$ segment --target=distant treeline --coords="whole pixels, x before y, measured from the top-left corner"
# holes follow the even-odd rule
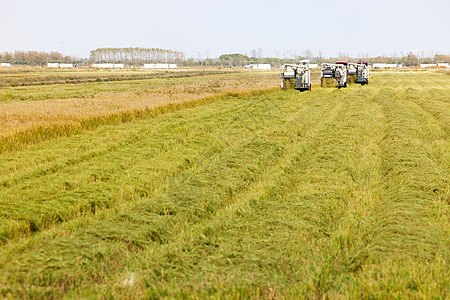
[[[273,65],[271,66],[281,65],[285,63],[290,63],[297,62],[302,59],[308,59],[313,62],[321,63],[326,62],[334,62],[338,60],[354,61],[358,61],[362,60],[371,63],[392,63],[401,64],[408,66],[417,65],[421,63],[435,63],[450,62],[450,55],[435,54],[434,57],[420,58],[411,52],[402,57],[390,57],[386,56],[368,57],[351,57],[347,55],[340,55],[337,57],[326,58],[313,56],[299,56],[295,58],[283,58],[285,59],[267,57],[263,58],[249,57],[240,53],[232,54],[225,54],[216,59],[203,60],[213,65],[243,66],[249,64],[260,64],[265,63]]]
[[[138,63],[175,63],[183,61],[185,58],[184,52],[171,50],[155,48],[99,48],[90,52],[90,62],[115,62],[135,64]]]
[[[420,57],[412,52],[406,53],[408,54],[397,56],[389,56],[363,57],[365,56],[357,57],[351,57],[347,55],[343,54],[340,55],[336,58],[331,58],[324,62],[330,62],[336,60],[344,60],[351,61],[362,60],[366,61],[370,63],[380,63],[401,64],[405,66],[416,66],[420,64],[435,63],[443,63],[450,62],[450,56],[442,54],[435,54],[434,56],[426,57],[422,56]]]
[[[8,52],[0,53],[0,62],[16,64],[21,65],[44,66],[49,62],[58,62],[71,63],[80,61],[80,59],[68,56],[65,56],[58,52],[51,52],[25,51],[16,51],[14,52]]]
[[[202,57],[199,52],[198,59],[190,58],[186,58],[184,52],[155,48],[99,48],[90,52],[90,58],[78,58],[64,55],[58,52],[19,51],[0,53],[0,62],[19,65],[44,66],[49,62],[68,63],[76,63],[79,65],[87,65],[93,63],[123,63],[127,65],[140,66],[145,63],[175,63],[181,66],[222,66],[226,67],[233,66],[244,66],[250,64],[270,64],[274,67],[288,63],[295,63],[302,59],[308,59],[314,63],[332,62],[339,60],[355,61],[362,60],[372,63],[385,63],[402,64],[406,66],[414,66],[422,63],[446,63],[450,62],[450,55],[436,54],[426,57],[423,54],[420,58],[412,52],[405,54],[389,56],[386,55],[374,57],[369,57],[366,55],[360,55],[356,57],[352,57],[344,53],[340,53],[337,57],[324,58],[321,54],[316,56],[309,50],[304,51],[300,56],[293,52],[287,57],[282,58],[274,57],[262,57],[262,51],[255,51],[249,55],[239,53],[229,54],[223,54],[216,58]]]

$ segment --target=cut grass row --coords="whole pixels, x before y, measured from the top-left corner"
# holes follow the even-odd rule
[[[251,97],[232,97],[146,119],[115,125],[106,125],[85,133],[45,142],[1,155],[0,181],[6,183],[0,192],[3,244],[0,250],[0,295],[15,297],[159,297],[259,297],[263,298],[280,297],[411,298],[447,298],[449,291],[449,186],[448,135],[444,121],[449,111],[434,114],[433,105],[421,107],[419,100],[404,94],[408,88],[414,88],[425,97],[434,88],[434,100],[445,107],[449,102],[447,88],[441,77],[413,78],[379,74],[368,87],[352,86],[344,90],[316,89],[312,93],[274,92]],[[394,87],[386,89],[385,82],[391,82]]]

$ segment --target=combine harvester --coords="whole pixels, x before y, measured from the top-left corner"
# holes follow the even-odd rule
[[[283,72],[281,74],[282,81],[281,86],[281,90],[286,90],[292,88],[297,89],[295,90],[303,91],[307,90],[311,91],[311,76],[308,64],[310,60],[302,60],[297,64],[284,64]]]
[[[358,62],[357,63],[357,67],[356,71],[357,77],[355,82],[360,84],[363,85],[368,84],[369,82],[369,71],[368,62],[364,61],[360,61]]]
[[[348,63],[345,61],[336,61],[335,65],[336,65],[335,75],[334,77],[337,83],[337,87],[339,88],[343,87],[347,87],[348,77],[348,71],[347,66],[348,68]]]
[[[347,83],[350,84],[355,83],[357,79],[357,65],[358,64],[349,62],[347,66],[347,72],[348,76]]]
[[[335,87],[336,85],[334,79],[334,74],[335,68],[334,64],[324,63],[322,63],[321,68],[321,87]]]
[[[340,88],[343,87],[347,87],[347,67],[348,63],[344,61],[337,61],[335,64],[323,63],[321,67],[321,87],[336,87]]]

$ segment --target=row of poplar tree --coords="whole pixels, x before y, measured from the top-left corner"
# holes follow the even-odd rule
[[[183,61],[185,58],[184,52],[171,50],[155,48],[98,48],[90,52],[90,60],[93,62],[112,62],[135,63],[142,63],[146,62],[153,63],[174,63]]]

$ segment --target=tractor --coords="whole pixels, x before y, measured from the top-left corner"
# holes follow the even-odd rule
[[[284,64],[283,68],[283,72],[281,74],[282,81],[281,85],[281,89],[284,90],[291,88],[293,88],[300,91],[311,90],[311,78],[310,71],[308,66],[309,60],[302,60],[297,64]]]
[[[357,73],[356,71],[357,77],[355,82],[360,84],[363,85],[368,84],[369,82],[369,71],[368,62],[364,61],[361,61],[357,62]]]

